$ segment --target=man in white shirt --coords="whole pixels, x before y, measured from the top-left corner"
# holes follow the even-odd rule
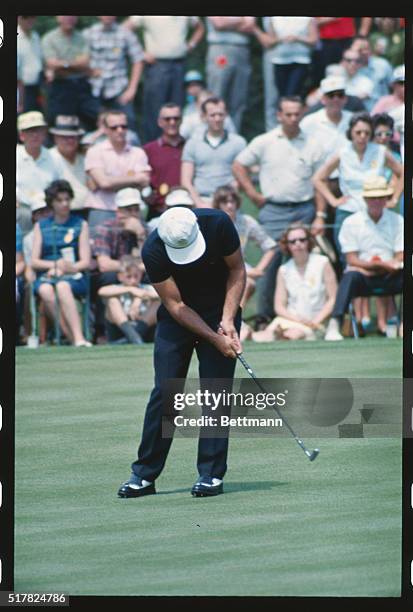
[[[346,256],[347,266],[339,285],[334,309],[326,333],[325,340],[342,340],[343,337],[338,329],[353,297],[377,295],[376,296],[401,294],[403,285],[403,237],[404,225],[402,216],[386,208],[386,204],[393,193],[393,188],[388,185],[384,177],[376,176],[365,180],[362,194],[367,206],[367,210],[353,214],[345,220],[340,231],[339,238],[343,252]]]
[[[167,102],[173,102],[182,108],[185,101],[184,80],[186,55],[195,48],[203,36],[205,28],[198,16],[135,15],[130,17],[123,23],[126,28],[142,30],[144,45],[144,59],[145,63],[143,85],[143,124],[145,132],[144,142],[155,140],[162,133],[157,123],[160,107]]]
[[[63,168],[63,178],[69,182],[74,192],[74,197],[71,202],[71,210],[78,212],[83,211],[86,198],[88,194],[87,181],[87,177],[84,166],[84,156],[80,151],[80,142],[81,136],[85,134],[84,130],[80,128],[80,119],[76,116],[62,115],[58,115],[55,122],[55,126],[48,131],[53,134],[55,146],[49,150],[52,156]]]
[[[324,149],[315,138],[309,137],[301,130],[299,125],[303,115],[303,105],[299,96],[283,97],[279,100],[277,117],[279,124],[276,128],[253,139],[245,149],[238,155],[233,164],[233,174],[246,194],[260,210],[258,219],[270,237],[277,241],[285,229],[296,220],[311,225],[314,232],[319,233],[324,231],[324,220],[326,216],[326,202],[313,188],[311,178],[324,159]],[[276,270],[281,262],[280,257],[276,255],[266,270],[259,292],[258,314],[274,318],[273,303]],[[261,193],[256,190],[249,175],[249,169],[256,164],[260,165],[259,180]]]
[[[34,29],[36,16],[18,16],[17,56],[18,66],[18,77],[23,85],[23,93],[22,98],[19,102],[18,112],[24,112],[32,110],[41,110],[39,106],[38,99],[40,92],[40,84],[42,76],[43,66],[43,56],[39,34]]]
[[[43,146],[47,133],[47,124],[42,114],[38,111],[31,111],[18,116],[17,127],[22,144],[17,145],[16,152],[16,196],[18,204],[17,211],[17,219],[24,236],[32,228],[31,207],[32,199],[45,190],[51,182],[62,178],[64,173],[63,169],[59,162],[53,158],[49,150]]]

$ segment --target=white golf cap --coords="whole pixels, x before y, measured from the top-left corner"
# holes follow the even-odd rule
[[[125,188],[120,190],[116,193],[115,200],[116,206],[119,208],[126,207],[134,205],[138,205],[140,206],[144,205],[141,195],[139,190],[134,188]]]
[[[325,78],[320,82],[320,89],[323,94],[327,94],[336,91],[345,91],[345,80],[339,76],[329,76]]]
[[[391,82],[404,82],[405,80],[405,65],[400,65],[396,67],[393,70]]]
[[[189,192],[185,189],[175,189],[167,194],[165,200],[165,204],[170,207],[175,206],[194,206],[195,204]]]
[[[45,196],[43,192],[39,192],[30,197],[30,201],[29,201],[32,214],[33,213],[47,207]]]
[[[177,264],[188,264],[197,260],[204,254],[206,247],[205,240],[199,228],[196,215],[188,208],[177,206],[169,209],[161,215],[157,229],[159,236],[164,243],[167,254],[171,261]]]

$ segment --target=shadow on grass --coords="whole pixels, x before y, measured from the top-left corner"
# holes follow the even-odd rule
[[[279,486],[288,485],[288,482],[272,481],[237,482],[224,482],[224,490],[225,494],[238,493],[236,492],[261,491],[270,490]],[[157,495],[166,495],[182,493],[186,493],[190,491],[190,487],[186,488],[182,488],[164,491],[157,491]]]

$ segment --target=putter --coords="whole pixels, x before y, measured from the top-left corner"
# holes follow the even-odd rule
[[[273,407],[277,414],[282,420],[294,438],[297,443],[301,448],[304,452],[310,461],[314,461],[320,452],[318,448],[311,451],[307,449],[302,440],[296,435],[294,431],[285,418],[276,406]],[[266,393],[265,389],[264,389],[251,368],[241,353],[238,353],[237,357],[251,377],[256,383],[259,388],[262,392]]]

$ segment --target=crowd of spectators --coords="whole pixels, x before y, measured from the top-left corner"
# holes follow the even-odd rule
[[[342,320],[351,308],[361,336],[371,327],[370,296],[374,296],[377,319],[376,331],[384,336],[387,320],[395,314],[394,296],[402,291],[404,118],[404,23],[402,18],[197,16],[97,16],[92,24],[80,29],[78,16],[56,16],[55,27],[39,36],[36,16],[18,16],[17,91],[16,261],[17,341],[22,344],[39,329],[38,319],[42,319],[41,343],[56,340],[56,328],[65,342],[85,347],[104,342],[141,344],[153,340],[159,298],[146,276],[140,250],[150,232],[155,231],[161,215],[172,206],[220,208],[230,216],[240,236],[247,270],[247,283],[242,302],[244,317],[241,338],[256,341],[321,338],[340,341]],[[251,93],[252,48],[262,48],[263,114],[266,131],[247,141],[242,131]],[[187,58],[200,43],[205,44],[204,65],[187,71]]]

